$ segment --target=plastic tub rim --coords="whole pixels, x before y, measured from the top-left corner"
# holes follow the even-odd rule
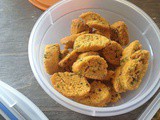
[[[39,71],[36,67],[34,63],[35,63],[35,61],[33,57],[32,50],[32,45],[34,36],[34,32],[42,19],[44,18],[47,13],[54,9],[62,4],[66,3],[73,0],[67,0],[65,1],[61,1],[56,4],[50,8],[40,16],[40,17],[34,26],[34,27],[31,33],[29,43],[28,49],[28,53],[29,57],[30,65],[35,76],[37,80],[41,86],[45,91],[48,95],[54,99],[54,97],[58,97],[57,98],[62,101],[61,102],[56,100],[58,103],[62,104],[62,102],[65,102],[65,104],[68,104],[76,108],[78,110],[73,110],[79,112],[78,109],[87,110],[87,111],[91,111],[91,110],[95,112],[98,111],[105,111],[106,113],[109,112],[113,111],[117,111],[132,107],[135,105],[138,106],[135,108],[137,108],[143,104],[151,98],[156,91],[158,90],[159,86],[158,86],[157,90],[156,89],[154,93],[152,93],[151,97],[146,98],[144,102],[143,101],[140,105],[136,104],[144,100],[145,97],[147,97],[147,95],[151,93],[154,88],[159,81],[158,80],[160,78],[160,74],[158,74],[156,80],[157,80],[148,91],[140,97],[135,100],[129,103],[131,104],[127,106],[126,103],[123,104],[119,106],[113,107],[102,108],[96,107],[92,107],[80,104],[69,99],[65,97],[59,93],[54,89],[53,88],[49,83],[44,83],[43,79],[45,79],[42,75],[38,75]],[[140,14],[147,19],[147,20],[153,27],[156,32],[156,34],[159,34],[159,30],[157,26],[153,20],[144,12],[139,8],[133,4],[127,1],[123,1],[117,0],[116,1],[126,5],[137,11]],[[125,111],[124,112],[120,114],[122,114],[130,111],[123,110]],[[70,109],[72,109],[67,106],[63,104],[63,106],[64,106]],[[160,38],[160,35],[157,37]],[[52,93],[53,91],[54,93],[54,94]],[[117,113],[116,115],[118,115]],[[98,116],[97,114],[96,116]],[[105,114],[104,116],[106,116]]]

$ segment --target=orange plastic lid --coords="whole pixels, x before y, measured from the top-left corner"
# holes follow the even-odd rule
[[[61,0],[29,0],[29,2],[30,2],[37,7],[42,10],[45,10],[57,2]]]

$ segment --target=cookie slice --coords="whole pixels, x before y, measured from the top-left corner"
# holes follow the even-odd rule
[[[141,73],[142,70],[143,72],[143,64],[138,61],[134,60],[129,60],[124,66],[122,70],[122,74],[120,82],[121,82],[121,84],[125,90],[134,90],[138,88],[142,80],[140,77]]]
[[[124,65],[122,69],[122,73],[120,78],[120,82],[124,89],[127,90],[134,90],[138,88],[140,86],[142,79],[144,76],[148,68],[149,54],[149,52],[145,50],[138,50],[138,51],[134,53],[131,55],[131,59]]]
[[[115,76],[112,81],[113,86],[114,90],[118,93],[126,92],[126,91],[122,85],[121,86],[121,82],[122,78],[121,79],[122,75],[122,67],[118,67],[115,71]]]
[[[106,78],[107,74],[107,68],[108,66],[106,62],[102,57],[93,55],[91,56],[87,56],[81,59],[79,59],[74,63],[72,67],[72,71],[77,74],[84,76],[87,78],[99,80],[104,80]]]
[[[66,50],[67,49],[71,48],[72,49],[75,41],[77,37],[81,36],[80,35],[88,33],[87,31],[80,33],[71,35],[61,39],[60,42],[61,44],[65,45]]]
[[[113,40],[117,42],[123,46],[127,45],[129,42],[129,35],[127,25],[123,22],[125,21],[117,21],[119,22],[115,22],[115,23],[111,25],[111,40]]]
[[[92,28],[94,28],[98,30],[107,30],[111,27],[110,26],[108,22],[109,21],[105,21],[107,20],[98,14],[93,12],[85,12],[87,13],[82,13],[79,17],[84,20],[87,25]]]
[[[146,73],[147,69],[148,69],[149,61],[150,56],[149,51],[145,50],[138,50],[138,51],[133,54],[132,53],[131,59],[134,60],[138,61],[143,64],[141,65],[143,66],[142,69],[143,67],[142,71],[140,71],[139,79],[142,79]]]
[[[123,65],[129,60],[131,55],[137,51],[142,49],[142,46],[138,40],[137,40],[133,41],[133,42],[129,44],[130,45],[126,47],[123,52],[122,55],[120,62],[121,65]]]
[[[112,65],[119,66],[120,64],[120,59],[122,56],[123,49],[121,45],[114,41],[110,41],[102,51],[103,56],[107,61],[108,62],[112,64]]]
[[[77,59],[79,54],[74,50],[71,52],[66,56],[59,62],[59,66],[63,68],[71,68],[71,67],[73,64]]]
[[[89,26],[85,24],[82,20],[78,19],[74,19],[73,21],[72,19],[71,28],[70,32],[71,30],[71,35],[80,33],[85,31],[89,32],[88,33],[92,31],[91,27],[90,29]]]
[[[74,46],[74,50],[76,50],[78,52],[84,52],[93,51],[97,51],[102,49],[106,47],[107,44],[110,40],[107,38],[103,36],[96,34],[83,34],[85,35],[80,35],[75,41]]]
[[[95,82],[91,83],[91,90],[87,96],[85,98],[78,100],[78,102],[83,104],[91,106],[100,107],[106,106],[106,104],[110,102],[111,98],[111,95],[110,94],[107,86],[99,81],[93,81]]]
[[[59,66],[58,65],[60,58],[60,48],[59,44],[49,44],[51,45],[46,45],[44,53],[44,67],[47,73],[51,75],[54,74],[54,73],[59,71]]]
[[[85,77],[80,76],[73,73],[67,72],[58,72],[60,73],[55,73],[51,78],[52,85],[53,85],[56,90],[65,96],[72,99],[79,99],[84,97],[89,94],[90,89],[91,89],[90,85],[86,79]]]

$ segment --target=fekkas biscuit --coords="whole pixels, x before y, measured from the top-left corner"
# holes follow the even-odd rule
[[[67,72],[58,72],[60,73],[55,73],[51,78],[52,85],[53,85],[56,90],[65,96],[69,98],[75,99],[79,99],[84,97],[88,95],[91,88],[90,85],[85,77],[80,76],[73,73]]]
[[[71,35],[80,33],[85,31],[89,32],[88,33],[92,31],[91,27],[90,29],[89,26],[85,24],[82,20],[78,19],[74,19],[73,21],[72,19],[71,28],[70,32],[71,30]]]
[[[131,55],[137,51],[143,48],[142,47],[142,46],[138,40],[137,40],[133,41],[133,42],[129,44],[130,45],[126,47],[123,51],[122,56],[120,61],[121,65],[123,65],[129,60]]]
[[[84,76],[87,78],[99,80],[104,80],[106,78],[107,74],[107,68],[108,66],[106,62],[102,57],[93,55],[91,56],[87,56],[81,59],[79,59],[74,63],[72,67],[72,71],[77,74]]]
[[[107,61],[108,62],[112,64],[112,65],[119,66],[120,64],[120,59],[122,56],[123,49],[121,45],[114,41],[110,41],[102,51],[103,58],[104,57]]]
[[[77,101],[83,104],[91,106],[100,107],[106,106],[106,104],[110,102],[111,98],[111,95],[110,94],[107,86],[99,81],[95,81],[91,83],[91,90],[88,95],[84,98]]]
[[[70,68],[71,70],[71,67],[75,61],[76,61],[79,54],[74,50],[71,52],[66,56],[59,62],[59,66],[63,68],[68,68],[66,69]]]
[[[61,41],[60,39],[61,44],[65,45],[66,50],[67,49],[71,48],[72,49],[75,41],[77,37],[81,36],[80,35],[88,33],[87,31],[80,33],[71,35],[61,39]]]
[[[58,65],[60,58],[60,48],[59,44],[49,44],[51,45],[46,45],[44,53],[44,67],[47,73],[51,75],[54,74],[54,73],[59,71],[59,66]]]
[[[123,21],[119,21],[117,22],[113,24],[112,23],[110,30],[111,28],[111,40],[113,40],[117,42],[123,46],[127,45],[129,42],[129,36],[128,29],[126,25]]]
[[[120,81],[122,83],[120,83],[123,87],[125,90],[134,90],[138,88],[141,82],[140,75],[143,68],[142,62],[141,64],[139,61],[133,60],[129,60],[124,66],[122,70],[122,73]]]
[[[125,64],[125,65],[122,66],[117,69],[115,73],[116,74],[114,79],[113,82],[114,90],[115,88],[116,92],[120,92],[120,93],[125,91],[128,90],[134,90],[138,88],[148,68],[149,54],[149,52],[145,50],[138,50],[138,51],[132,54],[130,58]]]
[[[138,50],[138,51],[133,54],[132,53],[131,59],[133,60],[140,61],[138,62],[142,63],[142,69],[143,67],[142,71],[140,71],[139,79],[142,79],[146,73],[147,69],[148,69],[149,61],[150,56],[149,51],[145,50]]]
[[[83,21],[84,19],[84,21],[89,27],[94,28],[98,30],[108,30],[110,27],[109,23],[108,22],[108,21],[98,14],[93,12],[85,12],[87,13],[83,13],[79,16]]]
[[[116,92],[121,93],[126,91],[121,84],[122,68],[123,67],[118,67],[117,69],[116,67],[115,74],[115,75],[113,79],[112,80],[113,87]]]
[[[84,52],[93,51],[97,51],[102,49],[106,47],[107,44],[110,40],[107,38],[103,36],[96,34],[83,34],[85,35],[81,35],[75,40],[74,45],[74,50],[76,50],[78,52]]]

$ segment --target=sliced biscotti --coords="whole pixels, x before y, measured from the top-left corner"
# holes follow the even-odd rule
[[[133,41],[133,42],[129,44],[130,45],[126,47],[123,52],[122,55],[121,59],[120,64],[123,65],[130,59],[131,55],[137,51],[142,49],[142,46],[138,40],[137,40]]]
[[[81,59],[87,56],[95,55],[99,55],[99,53],[97,52],[84,52],[86,53],[81,53],[78,57],[78,59]]]
[[[117,22],[113,24],[112,23],[110,30],[111,28],[111,40],[113,40],[117,42],[123,46],[127,45],[129,42],[129,35],[127,26],[123,21],[119,21]]]
[[[108,30],[110,28],[109,23],[106,21],[107,20],[98,14],[93,12],[85,12],[87,13],[82,13],[79,17],[84,20],[84,21],[89,27],[94,28],[100,30]]]
[[[148,68],[149,54],[149,52],[145,50],[138,50],[138,51],[132,54],[130,58],[125,64],[126,65],[119,67],[116,71],[116,75],[118,75],[114,78],[113,83],[114,88],[116,91],[117,92],[123,92],[127,90],[134,90],[138,88]]]
[[[74,63],[72,67],[72,71],[77,74],[84,76],[87,78],[99,80],[104,80],[106,78],[107,74],[107,68],[108,66],[106,62],[102,57],[93,55],[91,56],[87,56],[81,59],[79,59]]]
[[[66,49],[73,48],[74,43],[77,37],[81,36],[80,35],[88,33],[87,31],[80,33],[71,35],[63,38],[60,40],[61,44],[65,45],[65,47]]]
[[[112,80],[113,87],[116,92],[119,93],[126,92],[126,91],[121,84],[122,77],[121,79],[122,75],[122,67],[118,67],[117,69],[116,67],[115,74],[115,75],[113,79]]]
[[[79,54],[74,50],[68,54],[67,53],[67,57],[66,55],[59,63],[59,66],[63,68],[69,68],[67,67],[71,68],[71,67],[75,61],[76,61]]]
[[[100,107],[106,106],[106,104],[110,102],[111,98],[111,95],[110,94],[107,86],[99,81],[95,81],[91,83],[91,89],[89,93],[85,98],[78,100],[78,102],[83,104],[91,106]]]
[[[78,52],[84,52],[93,51],[97,51],[102,49],[106,47],[107,44],[110,40],[107,38],[103,36],[96,34],[86,34],[79,36],[75,41],[74,46],[74,50],[76,50]]]
[[[71,35],[80,33],[85,31],[89,32],[88,33],[92,31],[91,27],[90,29],[89,26],[85,24],[82,20],[78,19],[74,19],[73,21],[72,19],[71,27],[71,31],[70,29]]]
[[[148,69],[149,61],[150,56],[149,51],[145,50],[138,50],[138,51],[133,54],[132,53],[131,59],[133,60],[140,61],[138,62],[142,63],[142,68],[144,68],[140,71],[139,75],[139,79],[142,79],[146,73],[147,69]]]
[[[89,83],[88,82],[85,77],[80,76],[73,73],[67,72],[58,72],[60,73],[55,73],[51,78],[51,80],[52,84],[57,91],[61,93],[65,96],[69,98],[75,99],[79,99],[85,97],[89,92],[91,88]]]
[[[59,66],[58,65],[60,58],[60,48],[59,44],[49,44],[51,45],[46,45],[44,53],[44,67],[47,73],[51,75],[54,74],[54,73],[59,71]]]
[[[121,45],[114,41],[110,41],[102,51],[103,56],[107,61],[108,62],[112,64],[112,65],[119,66],[120,64],[120,59],[122,56],[123,49]]]
[[[124,66],[122,70],[122,75],[120,80],[121,84],[125,90],[134,90],[138,88],[142,80],[141,78],[140,80],[141,71],[143,70],[143,66],[142,63],[138,62],[140,61],[133,60],[129,60]]]
[[[130,56],[132,57],[129,57],[133,60],[136,60],[143,63],[144,64],[148,64],[148,63],[150,56],[149,51],[145,50],[139,50],[137,51]]]

